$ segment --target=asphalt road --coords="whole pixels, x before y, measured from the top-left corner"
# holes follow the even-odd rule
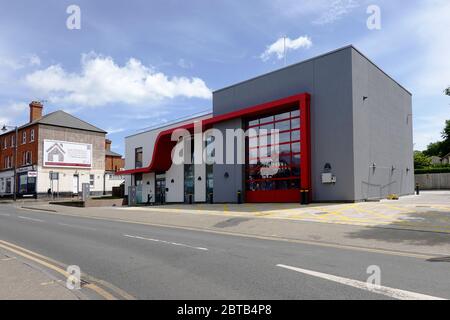
[[[0,240],[10,242],[69,265],[79,265],[82,271],[98,279],[104,280],[124,290],[138,299],[338,299],[366,299],[425,298],[434,297],[450,299],[450,262],[430,262],[422,258],[358,251],[288,242],[242,237],[204,232],[65,216],[41,212],[32,212],[3,204],[0,208]],[[370,266],[381,271],[381,288],[367,287],[365,283],[371,274],[366,273]]]

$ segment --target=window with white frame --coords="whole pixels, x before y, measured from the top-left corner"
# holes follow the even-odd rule
[[[95,186],[95,175],[91,174],[90,177],[90,186],[93,187]]]
[[[35,138],[35,130],[33,129],[31,129],[30,134],[30,142],[34,142]]]
[[[23,133],[23,135],[22,144],[26,144],[27,140],[26,142],[27,138],[27,134],[25,130]]]
[[[23,153],[23,165],[30,165],[32,162],[32,155],[31,151],[28,151]]]
[[[12,136],[11,137],[11,147],[15,147],[15,135],[14,135]]]

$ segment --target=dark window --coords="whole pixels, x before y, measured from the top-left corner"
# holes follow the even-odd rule
[[[248,163],[246,167],[247,190],[252,191],[264,191],[279,190],[298,189],[300,185],[300,161],[301,157],[300,142],[301,138],[300,133],[300,110],[286,111],[269,116],[265,115],[257,119],[251,119],[247,124],[247,129],[249,129],[249,136],[246,147]],[[272,134],[271,129],[276,129],[277,137]],[[273,156],[278,155],[278,158]]]
[[[143,164],[143,148],[141,147],[135,149],[135,168],[142,168]]]
[[[192,164],[185,164],[184,167],[184,188],[185,202],[187,203],[189,202],[189,198],[192,197],[192,201],[194,201],[194,196],[195,188],[194,183],[195,179],[194,174],[194,165]]]
[[[135,175],[135,186],[141,186],[143,183],[143,175],[142,173],[138,173],[136,174]]]

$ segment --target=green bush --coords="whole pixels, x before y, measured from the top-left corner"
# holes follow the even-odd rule
[[[432,167],[417,169],[415,170],[415,174],[431,174],[446,173],[450,173],[450,166],[435,166],[437,167]]]

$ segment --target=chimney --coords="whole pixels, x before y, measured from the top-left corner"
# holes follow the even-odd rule
[[[43,108],[43,106],[41,102],[37,101],[33,101],[29,104],[30,110],[30,123],[40,119],[42,118]]]
[[[112,141],[108,139],[106,139],[105,142],[105,149],[109,151],[111,151],[111,147]]]

